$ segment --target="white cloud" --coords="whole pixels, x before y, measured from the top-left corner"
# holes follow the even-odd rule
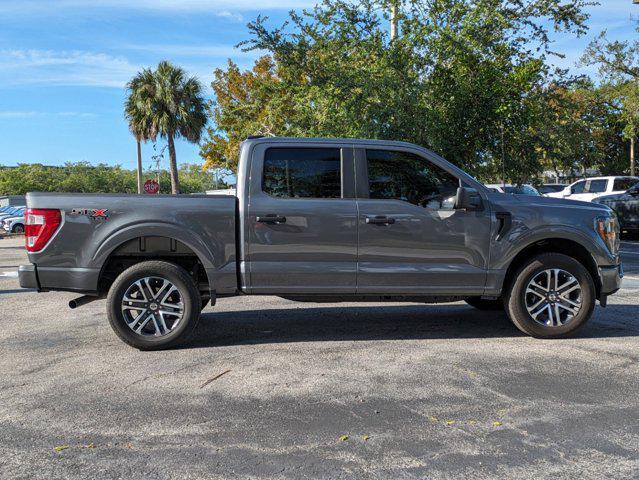
[[[130,78],[141,68],[129,62],[126,58],[107,54],[83,51],[17,50],[0,50],[0,84],[8,86],[35,84],[74,86],[123,87]]]
[[[227,10],[223,10],[223,11],[218,12],[217,11],[216,16],[240,22],[243,21],[244,17],[241,14],[232,12]]]

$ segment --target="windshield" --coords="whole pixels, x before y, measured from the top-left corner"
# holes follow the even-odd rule
[[[564,185],[544,185],[537,189],[541,193],[550,193],[559,192],[563,190],[566,186]]]
[[[528,195],[539,196],[540,194],[535,188],[529,185],[522,185],[518,186],[509,186],[503,187],[506,194],[507,193],[519,195]]]

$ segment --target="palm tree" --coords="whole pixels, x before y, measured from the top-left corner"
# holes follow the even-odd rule
[[[137,145],[137,186],[138,194],[142,193],[143,184],[142,169],[141,142],[156,138],[157,134],[150,116],[151,109],[148,103],[149,97],[146,91],[148,85],[152,84],[153,80],[153,73],[149,69],[145,69],[136,75],[127,85],[127,89],[129,93],[125,105],[125,117],[128,122],[130,131],[134,135]]]
[[[140,140],[155,140],[157,135],[167,139],[169,152],[171,185],[173,195],[179,192],[179,185],[175,147],[175,138],[183,138],[192,143],[198,143],[207,121],[205,101],[202,92],[202,86],[196,78],[188,77],[184,70],[166,61],[161,61],[155,71],[146,68],[129,82],[130,95],[125,106],[125,113],[134,136]]]

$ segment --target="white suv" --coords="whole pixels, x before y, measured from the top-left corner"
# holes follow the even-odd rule
[[[580,180],[569,185],[561,191],[547,194],[548,197],[565,198],[589,202],[598,197],[605,195],[623,193],[639,182],[639,177],[623,176],[609,176],[607,177],[596,177]]]

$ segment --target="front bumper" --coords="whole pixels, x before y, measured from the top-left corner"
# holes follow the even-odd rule
[[[36,266],[32,264],[25,265],[20,265],[18,271],[18,275],[19,283],[22,288],[37,289],[39,290],[40,288],[37,277]]]
[[[621,288],[622,280],[624,275],[623,270],[623,265],[621,264],[614,266],[599,266],[599,272],[601,283],[601,295],[605,296],[613,294]]]

